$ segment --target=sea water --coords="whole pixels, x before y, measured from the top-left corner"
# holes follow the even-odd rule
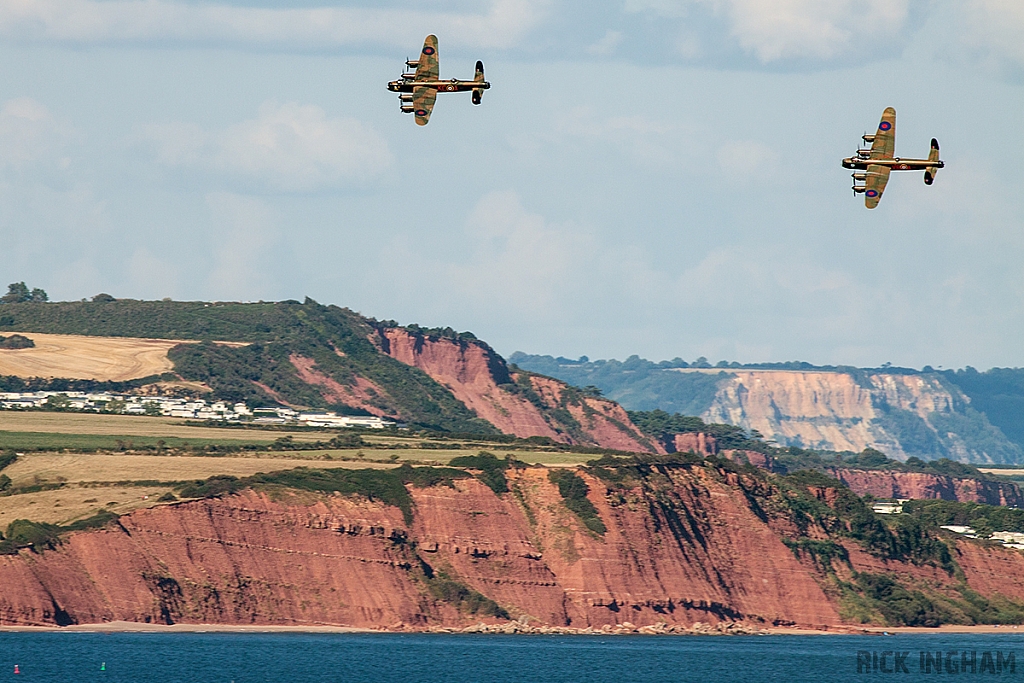
[[[1009,681],[1024,678],[1024,631],[997,635],[905,634],[890,636],[510,636],[403,634],[167,633],[0,632],[0,680],[21,683],[36,681],[131,683],[223,682],[344,683],[707,683],[777,681],[789,683],[848,681]]]

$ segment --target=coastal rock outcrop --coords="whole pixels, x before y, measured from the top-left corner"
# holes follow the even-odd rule
[[[589,488],[588,498],[605,527],[604,534],[591,530],[566,505],[545,468],[507,470],[509,492],[499,495],[476,479],[459,479],[440,485],[409,489],[413,500],[411,524],[399,509],[360,497],[277,490],[256,491],[135,511],[102,529],[72,533],[54,548],[0,557],[0,624],[53,625],[106,622],[325,625],[412,630],[462,629],[473,624],[523,624],[523,629],[641,630],[653,633],[705,627],[727,632],[776,625],[831,627],[843,624],[837,594],[826,589],[828,575],[818,559],[786,541],[801,533],[790,519],[770,512],[754,500],[766,484],[754,476],[711,466],[660,468],[650,483],[614,488],[583,470],[577,471]],[[981,594],[1024,599],[1024,555],[1009,549],[983,547],[961,541],[954,546],[967,583]],[[848,563],[837,563],[833,571],[901,574],[952,590],[959,578],[939,567],[881,560],[848,541]]]
[[[561,381],[529,373],[510,371],[504,360],[486,344],[477,340],[430,336],[404,328],[382,328],[376,341],[382,351],[398,361],[421,370],[447,389],[468,408],[503,432],[520,437],[547,437],[562,443],[594,445],[605,448],[635,452],[665,452],[661,445],[647,440],[632,423],[623,408],[613,401],[584,394]]]
[[[120,620],[153,623],[287,624],[338,624],[367,627],[464,626],[480,618],[432,594],[429,577],[443,575],[496,602],[513,618],[535,625],[601,628],[628,622],[640,626],[730,622],[820,624],[839,623],[838,613],[807,564],[799,560],[728,482],[699,468],[670,475],[678,480],[676,503],[636,504],[606,495],[600,481],[584,475],[591,490],[589,497],[608,527],[603,537],[588,530],[561,503],[559,493],[542,468],[509,472],[511,492],[499,497],[477,480],[457,480],[450,486],[413,488],[414,522],[406,526],[400,510],[356,497],[252,493],[135,511],[105,529],[71,534],[57,549],[0,557],[0,624],[72,624]]]
[[[837,479],[861,496],[869,494],[878,498],[907,499],[940,499],[953,501],[981,503],[1000,506],[1024,507],[1024,495],[1016,484],[1009,482],[990,481],[968,478],[960,478],[927,473],[841,468],[829,469],[829,474]]]

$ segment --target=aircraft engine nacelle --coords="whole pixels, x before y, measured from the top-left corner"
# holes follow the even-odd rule
[[[867,174],[865,173],[854,173],[853,172],[852,177],[855,181],[866,181]]]
[[[873,134],[866,134],[862,136],[863,141],[867,144],[869,144],[873,143],[877,135]]]
[[[413,113],[416,107],[412,104],[402,104],[401,107],[401,113]]]
[[[400,101],[404,103],[411,103],[414,99],[414,95],[410,94],[401,94],[399,97]]]
[[[862,193],[866,192],[866,186],[861,186],[855,185],[851,187],[853,188],[852,189],[855,194]]]
[[[419,65],[419,61],[417,60],[407,60],[405,63],[407,67],[414,69],[416,69]]]
[[[401,77],[405,80],[411,80],[415,79],[416,75],[415,73],[403,73]]]
[[[862,159],[869,159],[871,154],[871,149],[857,149],[857,156]]]

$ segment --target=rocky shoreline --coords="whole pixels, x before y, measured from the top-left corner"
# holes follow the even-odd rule
[[[608,625],[599,628],[587,627],[581,628],[554,626],[534,626],[516,621],[505,624],[490,624],[480,623],[463,628],[441,627],[432,627],[423,631],[428,633],[465,634],[505,634],[550,635],[730,635],[762,635],[768,632],[753,626],[735,623],[706,624],[698,621],[690,627],[660,623],[638,627],[628,621],[614,626]]]

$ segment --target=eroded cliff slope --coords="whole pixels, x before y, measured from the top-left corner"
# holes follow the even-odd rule
[[[694,366],[680,360],[653,363],[633,356],[625,362],[577,360],[514,353],[510,359],[519,366],[581,386],[593,385],[631,411],[657,410],[701,417],[708,423],[724,423],[757,431],[780,445],[823,450],[859,452],[870,446],[902,461],[913,455],[927,460],[945,457],[962,462],[989,463],[1024,463],[1024,442],[1012,442],[1006,435],[1017,435],[1019,387],[1014,382],[1015,372],[992,373],[919,371],[895,368],[862,369],[835,367],[818,368],[802,363],[780,364],[794,367],[741,367],[736,364],[711,368],[705,362]],[[979,377],[990,382],[986,394],[970,383]],[[991,422],[984,410],[991,410],[1007,433]],[[978,408],[960,383],[982,399]]]
[[[988,597],[1024,598],[1024,587],[1005,574],[1024,575],[1024,556],[1014,551],[954,546],[965,579],[929,555],[901,560],[876,546],[834,536],[837,520],[824,504],[762,476],[694,459],[691,463],[600,468],[578,472],[604,532],[590,529],[546,469],[508,469],[507,492],[499,494],[476,479],[456,479],[411,489],[411,514],[358,495],[318,494],[272,487],[134,512],[101,530],[71,534],[57,547],[0,557],[0,624],[73,624],[120,620],[161,623],[328,624],[388,628],[424,628],[513,619],[534,625],[585,627],[629,623],[636,625],[736,622],[757,626],[776,624],[828,626],[850,621],[883,620],[867,600],[855,620],[837,581],[873,571],[904,581],[929,581],[934,593],[954,594],[965,585]],[[816,489],[821,500],[835,504],[835,490]]]

